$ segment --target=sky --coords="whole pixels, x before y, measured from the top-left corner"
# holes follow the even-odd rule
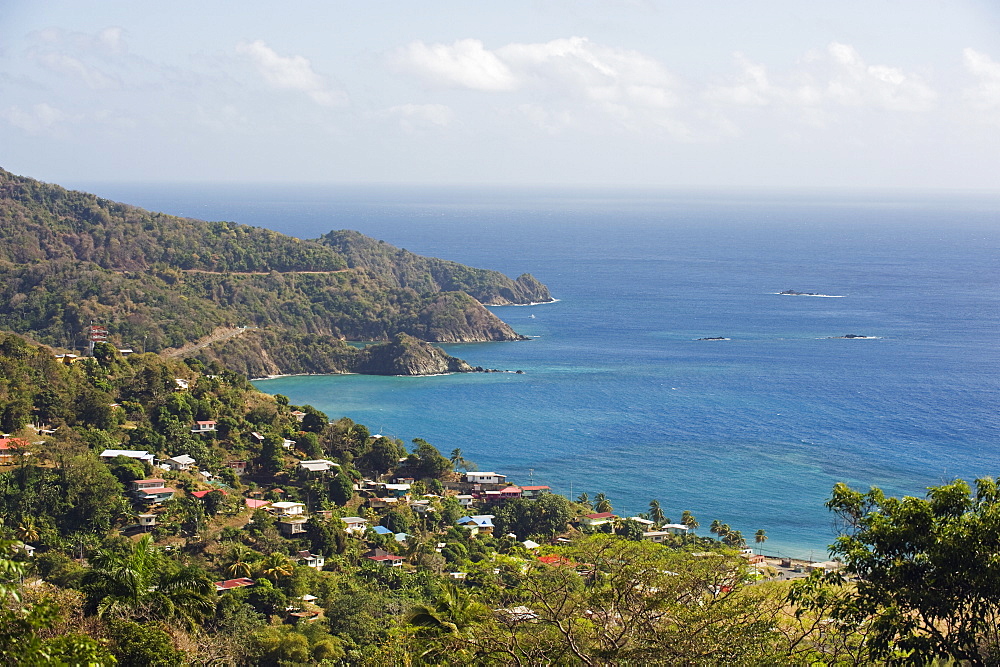
[[[996,0],[678,1],[509,0],[502,3],[454,1],[171,0],[1,0],[0,5],[0,168],[67,186],[81,182],[435,184],[683,187],[879,188],[1000,190],[1000,4]]]

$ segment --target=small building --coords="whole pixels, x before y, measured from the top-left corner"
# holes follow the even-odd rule
[[[196,421],[191,430],[192,433],[209,433],[216,432],[217,422],[213,420],[206,420],[202,421]]]
[[[522,488],[515,485],[511,485],[499,490],[499,498],[501,502],[522,497]]]
[[[675,535],[685,535],[689,532],[689,527],[683,524],[666,524],[660,528],[662,530],[667,531]]]
[[[492,535],[494,527],[492,521],[495,515],[475,515],[458,518],[455,525],[468,529],[473,536],[480,534]]]
[[[290,413],[296,420],[298,422],[302,422],[307,413],[297,410],[295,410]]]
[[[298,534],[306,532],[306,525],[307,519],[303,517],[296,518],[292,517],[279,519],[278,526],[280,532],[287,537],[291,537]]]
[[[30,444],[28,441],[18,438],[5,437],[0,439],[0,464],[5,464],[14,463],[16,456],[20,453],[27,453]]]
[[[372,527],[373,532],[379,535],[391,535],[394,533],[389,529],[380,525],[377,525]]]
[[[313,554],[308,550],[298,551],[297,556],[299,563],[313,568],[317,570],[321,570],[325,564],[325,557]]]
[[[246,506],[250,509],[254,510],[266,507],[271,505],[271,501],[259,499],[246,498],[244,501]]]
[[[247,462],[245,461],[230,461],[225,464],[225,466],[235,471],[237,475],[242,475],[246,472]]]
[[[140,514],[136,516],[138,520],[138,525],[145,530],[148,530],[156,526],[156,515],[152,514]]]
[[[466,472],[463,480],[470,484],[479,485],[506,485],[506,476],[493,472]]]
[[[282,447],[287,450],[289,450],[296,445],[296,441],[285,438],[282,442]]]
[[[197,462],[194,458],[185,454],[184,454],[167,459],[167,463],[173,471],[187,471]]]
[[[238,578],[222,581],[213,582],[217,591],[222,592],[244,587],[252,586],[255,584],[254,580],[247,578]]]
[[[644,531],[642,537],[645,540],[658,543],[662,543],[669,540],[674,535],[668,531],[660,531]]]
[[[619,517],[610,512],[604,512],[600,513],[592,513],[581,518],[580,523],[586,526],[594,527],[614,522],[613,521]]]
[[[178,390],[188,390],[190,386],[190,382],[186,379],[180,378],[175,378],[174,382]]]
[[[319,473],[325,473],[334,468],[341,468],[340,464],[324,459],[318,460],[304,460],[299,462],[298,466],[300,470],[308,472]]]
[[[153,454],[145,450],[130,450],[106,449],[98,456],[106,462],[111,462],[119,456],[123,456],[127,458],[131,458],[153,466],[155,458]]]
[[[345,531],[349,534],[357,534],[362,533],[367,529],[368,520],[361,517],[342,517],[341,519],[346,525]]]
[[[534,499],[540,496],[551,492],[551,488],[549,486],[541,485],[534,485],[530,486],[521,486],[521,498]]]
[[[461,494],[454,497],[460,505],[464,507],[469,507],[473,505],[474,499],[473,495],[465,494]]]
[[[143,479],[130,482],[131,492],[133,496],[142,501],[153,504],[157,504],[172,499],[176,491],[172,488],[166,487],[164,479]]]
[[[391,567],[400,567],[404,560],[403,558],[390,553],[380,548],[376,548],[364,553],[364,557],[370,560],[377,562],[382,563]]]
[[[271,504],[271,509],[280,516],[293,516],[305,514],[305,505],[301,503],[286,501],[279,501]]]
[[[382,496],[386,497],[403,498],[409,496],[411,487],[410,483],[376,483],[375,487],[380,491]]]

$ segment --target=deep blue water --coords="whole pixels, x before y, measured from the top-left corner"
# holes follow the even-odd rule
[[[283,186],[182,188],[92,185],[86,189],[145,207],[198,218],[235,220],[311,239],[331,229],[352,228],[410,250],[516,275],[527,270],[549,286],[558,303],[492,309],[521,333],[538,337],[528,342],[445,346],[474,365],[522,371],[526,374],[476,374],[426,378],[296,377],[257,382],[257,386],[403,439],[424,438],[446,453],[457,447],[483,470],[503,471],[520,483],[544,483],[565,494],[606,492],[619,514],[643,511],[655,497],[675,520],[685,508],[698,516],[704,532],[716,517],[749,535],[764,527],[769,551],[821,558],[833,537],[832,518],[822,505],[835,482],[881,487],[891,494],[922,495],[927,485],[999,474],[1000,201],[980,196],[700,193],[359,189]],[[843,296],[839,298],[777,296],[784,289]],[[847,334],[878,336],[875,340],[830,339]],[[727,336],[730,341],[696,341],[709,336]]]

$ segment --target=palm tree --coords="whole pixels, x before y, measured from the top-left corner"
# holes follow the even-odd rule
[[[592,509],[590,500],[588,494],[584,492],[585,493],[581,493],[576,502],[587,507]]]
[[[758,529],[755,534],[754,538],[756,543],[759,545],[763,545],[763,543],[767,541],[768,537],[764,529]]]
[[[295,571],[295,563],[286,555],[279,552],[274,552],[266,557],[259,565],[259,571],[263,576],[276,582],[281,578],[290,577]]]
[[[710,528],[710,532],[717,535],[719,534],[719,531],[722,525],[718,518],[712,521]]]
[[[457,471],[460,467],[467,471],[474,470],[476,466],[464,458],[461,448],[456,448],[451,453],[450,460],[453,470]]]
[[[735,548],[745,548],[746,542],[740,530],[736,530],[734,531],[727,531],[723,538],[724,543]]]
[[[685,510],[682,514],[681,521],[683,525],[687,526],[690,532],[695,532],[700,525],[700,524],[694,516],[690,511]]]
[[[659,501],[654,499],[649,503],[649,519],[652,520],[657,528],[666,523],[666,518]]]
[[[447,584],[433,602],[416,605],[409,610],[405,618],[407,624],[419,627],[435,633],[457,635],[470,626],[490,616],[489,610],[466,591],[462,590],[451,584]]]
[[[599,493],[595,495],[595,504],[594,508],[597,513],[613,512],[613,508],[610,501],[604,493]]]
[[[229,564],[225,567],[225,571],[233,578],[249,577],[253,569],[253,556],[257,553],[240,543],[233,543],[229,546],[228,555]]]
[[[39,533],[34,516],[25,516],[18,526],[16,533],[19,539],[25,543],[33,542],[39,538]]]
[[[153,545],[152,537],[146,534],[136,543],[121,551],[98,550],[91,559],[92,568],[85,574],[84,585],[99,617],[114,617],[145,621],[157,620],[178,621],[189,627],[194,625],[214,609],[216,594],[209,578],[197,567],[180,567],[168,559]]]

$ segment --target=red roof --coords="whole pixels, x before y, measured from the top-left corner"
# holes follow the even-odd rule
[[[584,517],[590,519],[595,519],[612,518],[616,516],[611,512],[605,512],[601,513],[597,513],[589,514]]]
[[[549,555],[539,556],[537,560],[542,563],[555,566],[558,565],[571,565],[572,561],[565,557],[557,554],[551,554]]]
[[[371,556],[367,557],[367,558],[377,562],[392,561],[400,561],[405,560],[401,557],[397,556],[389,554],[390,555],[385,555]]]
[[[522,489],[517,486],[512,485],[500,490],[500,494],[507,493],[520,493]]]
[[[251,509],[255,509],[263,507],[271,504],[271,501],[253,499],[247,498],[245,501],[246,506]]]
[[[205,497],[205,496],[213,491],[217,490],[222,491],[223,495],[227,495],[225,491],[220,489],[212,489],[210,490],[206,490],[191,492],[191,495],[195,497],[200,499]]]
[[[522,486],[521,489],[525,491],[550,490],[550,486],[545,486]]]
[[[21,449],[29,446],[31,444],[27,441],[19,438],[0,438],[0,450]]]
[[[238,578],[229,580],[214,582],[216,587],[221,590],[229,590],[242,587],[251,586],[255,584],[254,580],[247,578]]]

